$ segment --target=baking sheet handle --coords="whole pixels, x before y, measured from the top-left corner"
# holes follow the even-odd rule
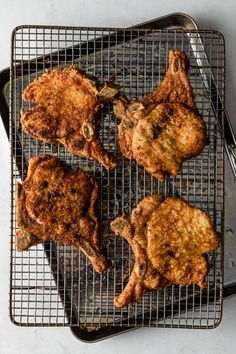
[[[236,177],[236,138],[232,128],[232,126],[229,119],[228,118],[226,114],[225,116],[224,124],[225,142],[225,148],[230,164],[234,177],[235,179]]]

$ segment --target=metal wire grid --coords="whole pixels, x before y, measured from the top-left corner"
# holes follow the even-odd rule
[[[223,116],[224,82],[224,41],[220,34],[212,31],[188,32],[176,30],[123,30],[67,27],[21,26],[14,31],[12,41],[11,87],[10,97],[12,162],[12,220],[11,249],[10,304],[11,319],[17,324],[31,326],[80,326],[88,331],[107,326],[150,326],[200,328],[214,327],[220,322],[222,302],[222,258],[223,242],[218,250],[208,256],[210,271],[207,277],[207,289],[201,290],[196,286],[179,287],[172,286],[165,289],[144,294],[140,302],[119,310],[113,306],[113,297],[122,291],[128,279],[133,263],[132,252],[124,239],[115,236],[109,229],[109,223],[118,215],[131,212],[132,208],[145,196],[155,193],[179,196],[209,213],[217,230],[223,235],[223,143],[219,124]],[[21,93],[28,83],[41,74],[47,68],[76,64],[90,74],[98,76],[101,82],[108,80],[114,75],[121,91],[131,99],[139,99],[156,87],[165,74],[168,63],[168,53],[171,48],[184,49],[190,60],[189,77],[195,93],[197,106],[207,125],[210,143],[199,156],[185,162],[179,176],[167,178],[164,183],[160,183],[134,162],[126,160],[119,152],[117,137],[117,122],[110,105],[104,106],[100,127],[100,136],[105,147],[117,156],[121,165],[113,171],[108,171],[97,163],[72,156],[59,144],[49,145],[29,137],[22,132],[19,120],[20,107],[29,107],[21,98]],[[17,253],[15,249],[16,217],[16,184],[26,177],[28,159],[44,153],[49,153],[59,157],[71,165],[91,172],[101,185],[101,195],[97,206],[97,210],[101,224],[101,237],[103,250],[110,262],[110,267],[102,274],[95,273],[87,259],[80,251],[66,246],[49,243],[33,247],[27,252]],[[213,83],[217,90],[212,91]]]

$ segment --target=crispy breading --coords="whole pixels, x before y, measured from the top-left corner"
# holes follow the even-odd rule
[[[184,52],[180,50],[175,50],[173,49],[169,51],[169,66],[166,73],[165,77],[161,83],[161,85],[155,89],[145,97],[143,98],[142,102],[146,107],[152,104],[156,104],[166,102],[180,103],[184,104],[193,110],[197,110],[196,104],[194,100],[194,95],[193,90],[190,84],[188,76],[189,64],[189,60],[187,56]]]
[[[111,224],[111,228],[116,234],[125,238],[129,243],[134,253],[135,261],[133,269],[128,283],[121,294],[114,299],[114,302],[117,307],[123,307],[129,303],[139,301],[143,293],[148,290],[164,287],[171,284],[187,285],[196,284],[203,288],[206,283],[206,276],[208,272],[208,265],[205,255],[210,252],[217,249],[220,240],[207,213],[197,208],[190,206],[187,202],[173,197],[167,198],[162,202],[158,195],[152,195],[144,198],[133,210],[130,216],[121,216],[116,218]]]
[[[16,238],[16,246],[18,251],[23,251],[34,245],[47,241],[54,241],[81,249],[91,262],[96,271],[101,272],[105,269],[106,265],[105,258],[101,253],[99,241],[99,224],[95,212],[95,204],[97,200],[99,192],[99,184],[88,174],[78,170],[73,172],[68,170],[64,164],[58,158],[48,155],[43,155],[31,159],[29,164],[28,175],[22,184],[18,183],[17,204],[17,221],[20,229],[17,233]]]
[[[86,157],[96,160],[108,168],[114,168],[116,165],[116,161],[103,147],[99,139],[96,125],[96,121],[99,117],[99,113],[103,102],[113,98],[117,94],[118,90],[114,87],[110,87],[106,84],[99,88],[99,84],[96,78],[83,73],[74,66],[70,66],[62,69],[58,68],[46,72],[25,88],[22,96],[24,100],[32,102],[35,106],[25,111],[21,109],[21,122],[23,130],[32,137],[39,139],[48,143],[57,142],[64,144],[67,149],[74,155]]]
[[[159,87],[140,101],[130,102],[126,98],[122,97],[114,102],[114,113],[121,121],[118,127],[120,149],[127,158],[135,160],[154,176],[163,182],[166,172],[174,176],[178,174],[185,159],[198,155],[203,149],[207,141],[206,130],[206,126],[203,120],[197,111],[193,96],[193,92],[187,76],[188,62],[186,55],[182,52],[177,50],[170,50],[169,57],[170,64],[165,78]]]

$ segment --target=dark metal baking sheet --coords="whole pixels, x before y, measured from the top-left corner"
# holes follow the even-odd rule
[[[103,328],[96,331],[87,332],[77,327],[73,327],[72,330],[73,332],[79,339],[84,340],[89,342],[99,340],[112,335],[117,334],[121,332],[129,330],[134,328],[127,328],[112,327],[114,328],[109,327]],[[176,28],[184,28],[183,23],[184,22],[187,27],[185,28],[191,29],[191,19],[187,16],[181,15],[178,18],[178,14],[174,14],[176,15],[168,16],[166,17],[168,25],[169,27],[173,26]],[[158,20],[154,21],[156,27],[154,28],[161,28],[159,27],[158,26]],[[162,28],[164,27],[163,24],[164,18],[162,18]],[[147,26],[152,27],[150,22],[149,26],[147,23]],[[194,26],[194,22],[192,22],[192,26]],[[178,24],[182,22],[182,25]],[[180,20],[181,17],[181,22]]]

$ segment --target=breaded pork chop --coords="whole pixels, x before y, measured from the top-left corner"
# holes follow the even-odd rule
[[[219,242],[219,236],[214,229],[213,225],[207,213],[197,208],[190,206],[187,202],[173,197],[167,198],[162,202],[158,195],[152,195],[144,198],[131,213],[131,216],[125,216],[117,217],[111,224],[112,229],[116,234],[125,238],[129,243],[134,253],[135,261],[133,269],[128,283],[121,294],[114,299],[114,302],[117,307],[123,307],[129,303],[139,301],[143,293],[148,290],[164,287],[171,284],[187,285],[196,284],[203,288],[206,283],[206,276],[208,272],[208,266],[205,254],[217,249]]]
[[[143,107],[142,103],[128,103],[123,100],[116,103],[115,110],[117,116],[121,117],[122,121],[119,127],[119,143],[121,150],[126,157],[130,159],[134,159],[150,173],[163,182],[165,175],[165,171],[174,176],[178,175],[183,162],[186,159],[198,155],[202,150],[206,142],[206,129],[205,124],[199,115],[193,110],[179,103],[160,103],[151,109]]]
[[[69,171],[61,161],[55,157],[48,155],[41,155],[30,160],[28,172],[28,176],[22,184],[18,184],[17,203],[17,219],[19,230],[16,236],[16,247],[18,251],[23,251],[34,245],[47,241],[54,241],[81,249],[91,262],[96,271],[101,272],[105,269],[106,265],[105,258],[101,253],[99,241],[99,224],[95,212],[95,204],[98,197],[99,189],[98,183],[88,174],[78,170],[74,172]]]
[[[196,104],[194,100],[194,95],[193,90],[190,84],[188,76],[189,64],[189,60],[187,56],[183,51],[171,49],[169,52],[169,66],[167,70],[166,74],[163,80],[160,85],[145,97],[142,100],[142,102],[146,107],[151,105],[160,103],[169,102],[181,103],[194,110],[198,110]]]
[[[193,92],[187,75],[188,65],[188,60],[185,54],[178,50],[171,50],[169,54],[169,66],[166,75],[160,86],[140,101],[129,102],[127,98],[122,97],[114,102],[114,113],[121,121],[118,127],[119,141],[120,148],[123,154],[129,159],[134,159],[156,178],[163,181],[166,172],[174,176],[178,174],[185,159],[198,155],[203,149],[207,141],[206,132],[206,126],[203,120],[197,111],[193,96]]]
[[[114,87],[110,87],[106,84],[100,87],[97,79],[82,72],[74,66],[56,69],[46,72],[25,88],[22,96],[25,101],[34,103],[33,107],[25,111],[21,109],[21,122],[23,130],[32,137],[39,139],[48,143],[59,142],[63,144],[72,154],[96,160],[108,168],[113,168],[117,165],[115,159],[105,150],[100,142],[97,130],[96,121],[99,117],[99,113],[103,103],[111,99],[117,94],[118,90]]]

